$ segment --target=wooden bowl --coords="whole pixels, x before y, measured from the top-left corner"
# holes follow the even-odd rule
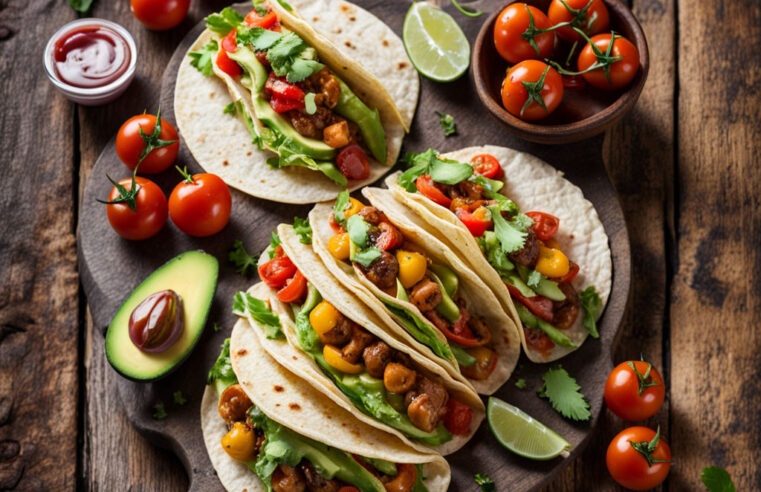
[[[532,122],[523,121],[505,110],[501,101],[501,84],[510,65],[498,53],[493,42],[493,30],[497,17],[506,6],[517,0],[511,0],[495,11],[484,23],[477,37],[472,52],[473,75],[478,95],[488,112],[513,133],[526,140],[546,144],[561,144],[575,142],[591,137],[602,132],[620,120],[635,104],[645,83],[649,67],[649,54],[645,35],[640,25],[629,9],[617,0],[603,0],[609,11],[611,28],[631,41],[636,47],[639,53],[640,69],[628,87],[615,91],[600,90],[587,84],[582,90],[565,88],[562,102],[552,114],[543,120]],[[546,13],[550,0],[522,0]],[[573,62],[571,70],[576,68]]]

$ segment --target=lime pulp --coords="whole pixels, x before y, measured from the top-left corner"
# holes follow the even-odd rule
[[[571,445],[561,436],[518,408],[494,397],[490,397],[487,406],[487,418],[492,432],[498,441],[507,449],[520,456],[535,460],[550,460],[562,454],[566,454]]]

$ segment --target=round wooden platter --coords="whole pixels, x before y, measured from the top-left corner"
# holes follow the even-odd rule
[[[117,389],[133,425],[153,443],[170,449],[179,456],[189,476],[192,490],[218,490],[222,488],[207,456],[201,433],[199,409],[207,373],[236,320],[230,309],[233,294],[255,283],[258,279],[240,277],[227,262],[227,252],[234,240],[241,239],[249,252],[260,251],[268,244],[271,231],[281,222],[291,222],[294,216],[305,216],[311,206],[292,206],[256,199],[234,190],[231,223],[219,234],[202,240],[185,235],[169,222],[155,238],[137,242],[122,240],[109,226],[103,207],[95,199],[105,197],[111,188],[105,173],[117,178],[128,175],[115,152],[113,139],[101,153],[85,189],[80,215],[78,245],[80,274],[97,331],[93,342],[102,344],[106,327],[125,297],[152,271],[179,253],[200,248],[220,259],[220,278],[206,329],[191,356],[173,374],[155,383],[137,383],[120,378]],[[476,490],[473,473],[485,473],[492,477],[500,490],[531,491],[548,482],[581,451],[594,428],[601,411],[605,378],[612,367],[611,353],[626,307],[630,284],[630,250],[626,227],[618,198],[606,174],[601,157],[602,135],[573,145],[545,146],[518,140],[488,116],[478,100],[470,72],[454,83],[440,84],[423,79],[418,111],[403,150],[419,152],[431,147],[443,152],[473,145],[490,144],[507,146],[536,155],[559,169],[593,202],[609,236],[614,268],[612,292],[600,323],[601,339],[589,339],[580,349],[561,360],[563,366],[579,383],[591,406],[592,420],[581,425],[563,418],[535,393],[548,366],[531,363],[522,355],[518,371],[495,395],[519,407],[560,433],[573,445],[569,457],[539,463],[519,457],[502,448],[490,432],[486,421],[466,447],[447,458],[452,468],[452,490]],[[164,117],[174,122],[173,101],[175,74],[187,49],[204,28],[200,23],[179,45],[163,76],[160,101]],[[358,5],[365,6],[400,34],[408,3],[404,1],[377,2],[358,0]],[[469,19],[449,6],[445,9],[455,17],[472,43],[485,17]],[[436,111],[452,114],[457,124],[457,135],[445,138]],[[168,195],[180,177],[169,170],[154,179]],[[176,163],[195,172],[202,171],[183,144]],[[153,406],[160,401],[166,406],[169,416],[162,420],[153,420]],[[486,1],[469,4],[488,13],[500,7],[500,2]],[[180,389],[189,401],[183,407],[172,403],[172,393]],[[526,379],[527,389],[520,391],[514,384],[518,377]],[[215,323],[222,328],[218,333],[211,328]]]

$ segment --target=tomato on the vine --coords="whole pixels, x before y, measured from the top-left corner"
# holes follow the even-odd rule
[[[581,74],[591,86],[606,90],[613,90],[620,89],[626,86],[633,80],[639,69],[639,54],[637,49],[629,40],[619,35],[609,34],[599,34],[591,38],[591,43],[587,43],[580,53],[577,62],[578,71],[583,72],[594,66],[600,56],[611,57],[624,57],[621,59],[613,62],[607,67],[597,68]],[[615,35],[612,47],[609,52],[611,40]]]
[[[537,60],[525,60],[515,65],[509,70],[502,84],[501,93],[503,105],[508,112],[523,120],[534,121],[542,119],[550,115],[559,105],[563,96],[563,80],[556,70],[545,63]]]
[[[662,377],[656,369],[648,362],[631,360],[620,364],[613,369],[606,382],[604,393],[604,397],[606,404],[611,411],[621,418],[628,421],[635,421],[644,420],[654,415],[660,408],[663,402],[665,394],[665,388]]]
[[[607,467],[613,479],[622,486],[632,490],[646,490],[656,487],[664,481],[670,471],[671,452],[669,446],[660,437],[660,428],[657,432],[645,427],[636,426],[627,428],[616,436],[611,442],[607,450],[606,457]]]
[[[107,217],[112,227],[118,234],[126,239],[135,240],[147,239],[157,234],[164,225],[167,219],[167,200],[163,192],[154,182],[142,177],[131,177],[120,180],[112,189],[108,197],[107,206]],[[133,193],[133,178],[138,193]],[[119,187],[123,187],[124,192],[119,191]]]
[[[541,10],[521,2],[508,5],[500,14],[495,21],[494,32],[494,40],[495,46],[500,56],[510,63],[514,64],[529,59],[543,59],[550,58],[554,49],[555,35],[553,31],[542,31],[553,26],[549,19]]]
[[[170,195],[169,204],[169,211],[172,221],[180,230],[192,236],[203,237],[217,233],[226,226],[229,220],[231,209],[231,195],[229,189],[222,179],[213,174],[207,173],[198,174],[191,176],[185,171],[181,171],[185,179],[176,186]]]
[[[569,42],[581,41],[582,37],[571,28],[577,27],[589,35],[600,33],[608,30],[609,24],[609,12],[603,0],[552,0],[547,15],[552,25],[557,25],[566,22],[571,22],[570,26],[561,27],[557,29],[558,37]]]
[[[179,147],[178,135],[173,125],[160,117],[160,108],[158,112],[159,123],[157,126],[157,116],[146,114],[137,115],[130,118],[120,127],[116,139],[116,147],[117,155],[124,164],[132,170],[140,163],[138,174],[157,174],[168,168],[174,161],[177,155]]]
[[[130,0],[131,10],[134,16],[149,29],[159,31],[171,29],[179,24],[185,17],[189,8],[190,0]]]

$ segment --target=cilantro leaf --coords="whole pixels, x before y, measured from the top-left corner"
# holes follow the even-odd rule
[[[346,189],[339,193],[336,199],[334,206],[334,216],[335,222],[343,226],[346,223],[345,210],[351,206],[349,191]]]
[[[440,125],[444,131],[444,136],[449,136],[456,133],[456,127],[455,122],[453,116],[448,114],[439,112],[437,110],[436,114],[440,117]]]
[[[288,69],[294,58],[304,50],[307,46],[303,39],[293,32],[291,32],[282,36],[279,41],[267,51],[267,59],[270,63],[273,70],[277,76],[282,76],[287,75]]]
[[[180,390],[173,392],[173,399],[174,403],[180,406],[181,406],[186,404],[188,400],[187,399],[183,394],[181,390]]]
[[[484,474],[475,474],[474,477],[475,482],[480,486],[482,492],[493,492],[495,489],[495,484],[492,479],[488,476]]]
[[[584,399],[584,395],[579,390],[581,389],[574,378],[569,375],[567,371],[560,364],[548,370],[542,377],[544,384],[540,390],[540,396],[549,398],[553,408],[565,417],[577,421],[586,421],[590,419],[591,415],[588,402]]]
[[[287,81],[293,83],[300,82],[304,80],[320,70],[326,66],[321,63],[314,60],[309,60],[301,58],[295,58],[288,68]]]
[[[524,245],[527,234],[527,228],[522,226],[525,224],[520,220],[515,219],[524,214],[519,214],[513,220],[508,221],[502,216],[499,208],[494,206],[488,207],[492,215],[492,219],[494,223],[494,231],[499,242],[503,253],[508,254],[520,250]]]
[[[247,276],[250,272],[249,270],[252,270],[256,268],[258,259],[258,255],[249,255],[243,245],[242,241],[238,240],[235,240],[228,254],[228,259],[236,268],[236,272],[243,276]]]
[[[265,334],[268,339],[275,339],[284,337],[281,327],[279,316],[271,311],[265,302],[252,296],[245,292],[239,291],[234,295],[233,302],[233,313],[240,317],[250,317],[259,323]]]
[[[380,257],[382,253],[377,247],[371,247],[364,250],[357,252],[350,257],[351,261],[358,263],[364,267],[367,268],[378,258]]]
[[[226,7],[221,11],[207,16],[204,20],[208,29],[222,36],[226,35],[232,30],[238,27],[243,22],[244,17],[236,11],[230,7]]]
[[[158,402],[153,406],[154,412],[153,411],[152,417],[157,420],[161,420],[165,419],[168,415],[162,402]]]
[[[272,233],[271,231],[271,236],[268,254],[270,259],[274,258],[276,249],[281,243],[281,241],[278,235],[273,231]]]
[[[240,44],[253,46],[256,51],[262,51],[267,50],[279,42],[283,35],[277,32],[259,27],[249,28],[242,26],[238,28],[236,36],[236,41]]]
[[[515,387],[521,390],[525,389],[527,385],[526,382],[527,381],[523,378],[519,378],[515,383]]]
[[[361,248],[363,248],[367,245],[368,239],[368,233],[370,229],[370,225],[356,213],[348,219],[346,227],[352,242]]]
[[[704,468],[701,473],[701,480],[710,492],[736,492],[736,488],[728,472],[723,468],[716,466]]]
[[[201,72],[205,76],[210,76],[213,72],[213,60],[218,51],[218,45],[216,40],[211,40],[210,42],[201,47],[201,49],[197,51],[189,52],[188,56],[192,58],[190,64]]]
[[[89,13],[93,3],[93,0],[69,0],[70,6],[76,11],[83,15]]]
[[[222,327],[216,322],[214,322],[212,327],[214,332],[218,332],[221,331]]]
[[[300,236],[300,242],[303,244],[311,244],[312,240],[311,237],[312,233],[312,229],[310,224],[308,220],[297,217],[294,217],[294,223],[293,227],[296,234]]]
[[[515,269],[515,265],[509,260],[507,256],[502,250],[495,232],[493,231],[485,231],[484,235],[476,239],[482,251],[485,255],[489,263],[500,275],[504,279],[508,277]]]
[[[599,333],[596,324],[596,320],[600,313],[602,306],[601,300],[594,287],[590,286],[579,295],[579,299],[583,309],[584,314],[583,321],[584,326],[593,338],[599,338]]]
[[[537,289],[542,279],[547,277],[535,270],[532,270],[529,274],[526,283],[528,286],[534,289]]]
[[[237,106],[235,102],[231,102],[223,108],[223,114],[231,114],[232,116],[236,116],[237,114]]]
[[[207,377],[207,384],[211,384],[216,381],[220,381],[221,389],[237,382],[237,377],[232,368],[230,357],[230,340],[228,337],[224,342],[219,356],[210,370]]]
[[[437,151],[430,149],[422,153],[407,153],[399,162],[408,165],[408,169],[402,173],[398,180],[398,184],[409,192],[416,192],[415,180],[420,176],[426,174],[432,161],[437,156]]]
[[[469,179],[473,174],[473,167],[468,164],[450,160],[444,160],[436,157],[431,162],[428,172],[431,176],[432,181],[444,184],[453,185]]]

